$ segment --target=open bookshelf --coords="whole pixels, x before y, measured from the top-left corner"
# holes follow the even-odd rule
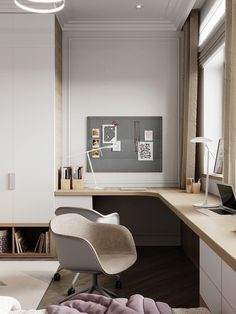
[[[55,245],[53,239],[52,234],[49,229],[49,224],[15,224],[11,225],[5,224],[0,224],[0,257],[55,257]]]

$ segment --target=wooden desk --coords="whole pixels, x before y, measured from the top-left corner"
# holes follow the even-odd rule
[[[107,188],[103,190],[93,190],[85,189],[81,191],[58,191],[54,194],[58,197],[63,196],[147,196],[156,197],[162,200],[179,218],[182,221],[198,235],[200,239],[200,292],[204,300],[210,308],[213,313],[231,313],[229,309],[236,314],[236,302],[235,298],[236,284],[236,216],[228,215],[225,216],[216,214],[204,208],[204,214],[191,205],[204,199],[204,194],[189,194],[184,191],[172,188],[148,188],[144,191],[123,191],[118,188]],[[209,202],[219,204],[219,198],[209,195]]]
[[[122,191],[117,188],[107,188],[103,190],[93,190],[85,189],[81,191],[59,191],[55,192],[55,196],[130,196],[147,196],[158,197],[188,226],[203,240],[224,260],[236,271],[236,216],[226,215],[219,215],[206,210],[206,213],[209,212],[209,216],[198,211],[198,210],[191,205],[204,199],[204,194],[190,194],[178,189],[162,188],[149,188],[145,191]],[[209,195],[209,202],[219,204],[219,198]]]

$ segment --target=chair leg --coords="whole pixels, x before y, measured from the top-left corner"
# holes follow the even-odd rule
[[[76,274],[72,282],[72,287],[74,288],[75,285],[77,280],[78,280],[78,278],[80,274],[79,272],[77,273]]]
[[[117,289],[121,289],[122,287],[122,283],[121,278],[119,274],[114,275],[116,276],[116,280],[115,287]]]

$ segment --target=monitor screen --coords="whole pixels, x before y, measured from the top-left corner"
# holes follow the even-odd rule
[[[223,184],[217,184],[219,192],[222,202],[223,206],[230,207],[228,208],[235,209],[236,211],[236,202],[232,186]]]

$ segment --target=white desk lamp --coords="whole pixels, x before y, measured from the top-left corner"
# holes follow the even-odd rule
[[[115,146],[111,145],[107,145],[109,146],[104,146],[96,148],[86,151],[86,153],[89,163],[93,178],[94,182],[94,186],[89,188],[94,189],[104,189],[104,187],[102,187],[98,186],[94,171],[92,165],[91,159],[89,153],[95,151],[101,150],[101,151],[105,149],[113,148]]]
[[[205,191],[205,195],[204,199],[202,203],[198,203],[192,205],[194,206],[197,207],[208,208],[216,206],[213,204],[209,204],[207,200],[208,196],[209,180],[209,159],[210,151],[208,145],[206,144],[210,142],[213,141],[209,139],[204,137],[196,137],[192,139],[191,138],[191,143],[199,143],[204,144],[204,148],[207,149],[207,165],[206,182]]]
[[[80,153],[73,154],[73,155],[69,155],[69,162],[70,164],[70,159],[72,156],[74,157],[80,155],[84,155],[85,153],[88,159],[89,163],[93,178],[94,184],[94,186],[88,188],[95,189],[104,189],[104,187],[102,187],[98,186],[95,174],[93,168],[90,156],[89,154],[92,152],[97,151],[101,151],[105,149],[114,148],[114,144],[110,145],[94,148],[90,150],[85,151]]]

